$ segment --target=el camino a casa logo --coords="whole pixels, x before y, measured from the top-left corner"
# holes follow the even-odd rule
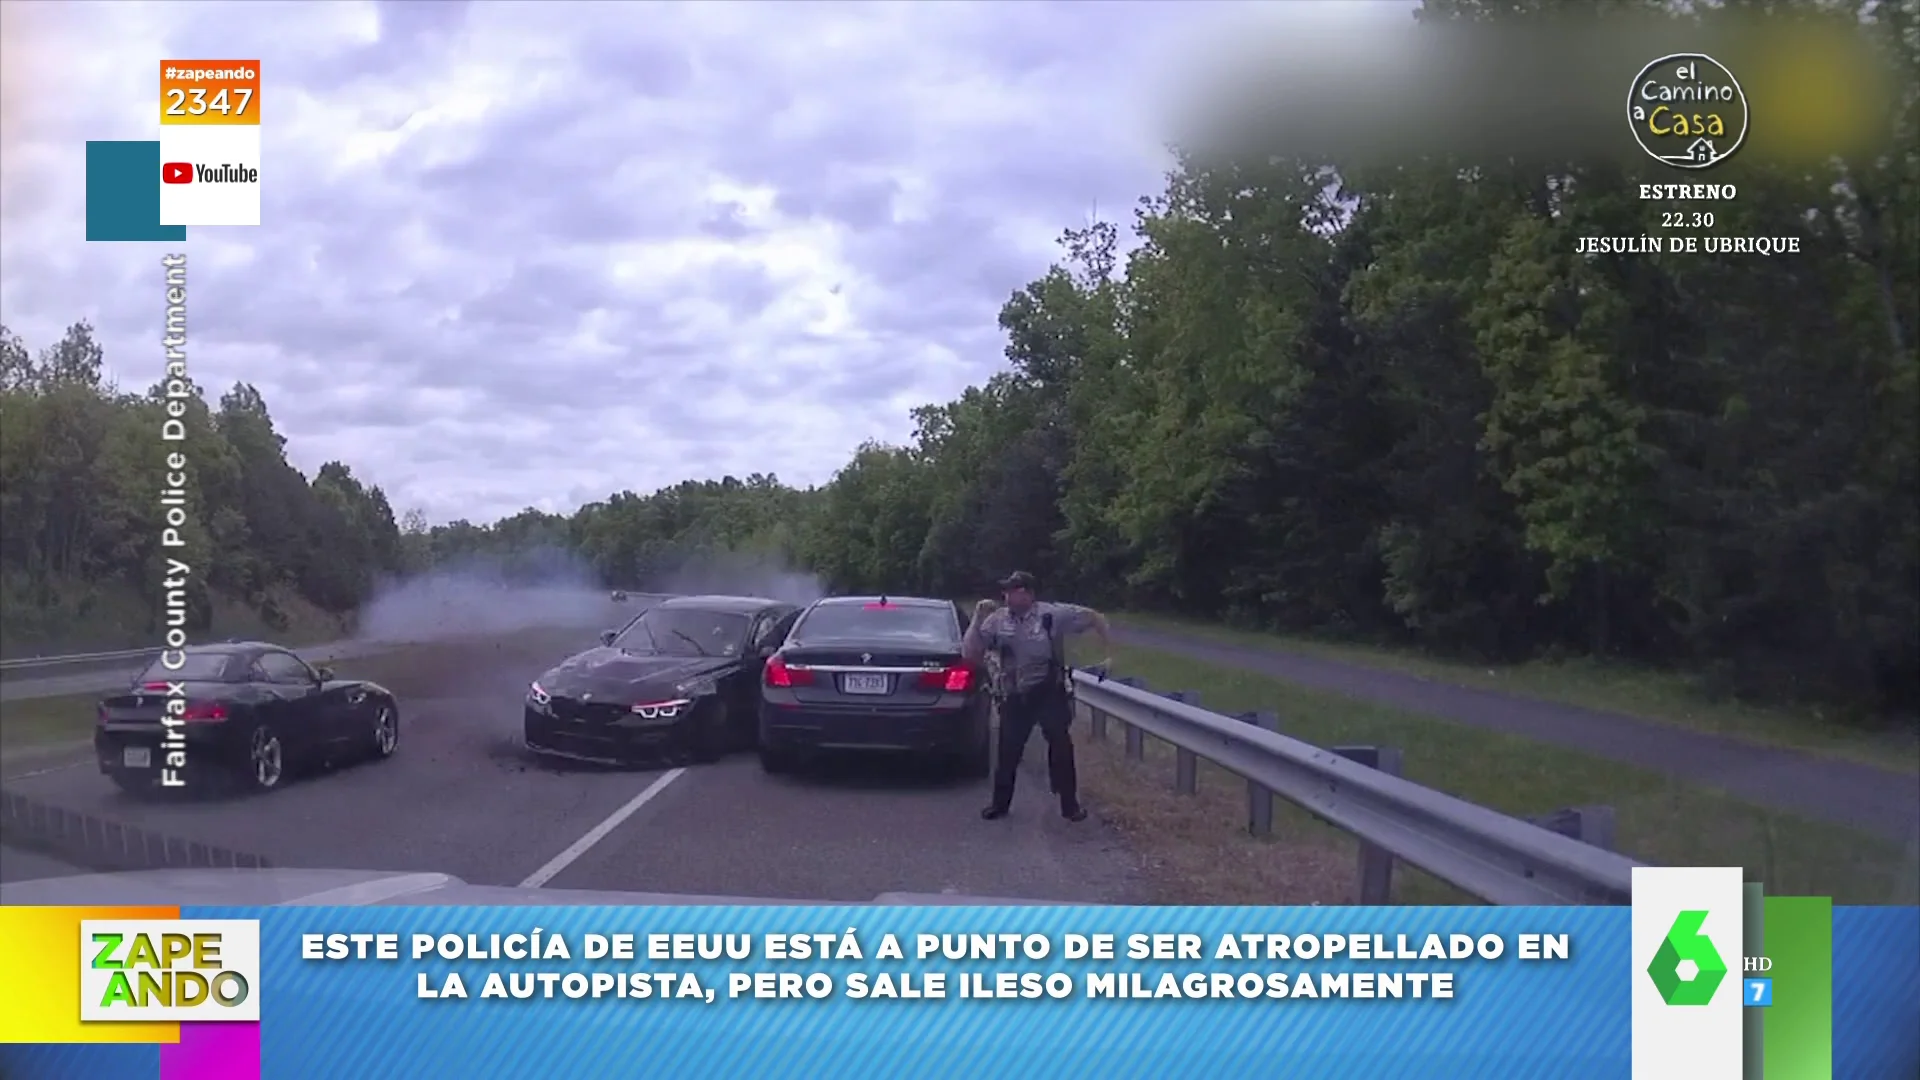
[[[259,923],[254,920],[159,920],[83,920],[80,925],[80,1008],[82,1022],[259,1021]]]
[[[1743,143],[1749,128],[1749,107],[1744,92],[1730,68],[1702,53],[1681,53],[1664,56],[1648,64],[1635,77],[1629,92],[1628,117],[1635,140],[1646,153],[1671,167],[1693,170],[1707,169],[1730,157]]]

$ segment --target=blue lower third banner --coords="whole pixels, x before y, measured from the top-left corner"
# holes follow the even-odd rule
[[[181,242],[185,239],[185,227],[161,225],[161,144],[157,141],[87,141],[86,150],[86,240],[91,241]]]
[[[257,1074],[271,1078],[691,1076],[767,1080],[853,1076],[892,1080],[1043,1076],[1154,1080],[1219,1077],[1629,1080],[1635,970],[1626,908],[635,907],[180,908],[180,919],[258,920],[258,970],[249,998],[259,1012]],[[1920,987],[1920,916],[1911,907],[1835,910],[1835,1078],[1861,1080],[1914,1075],[1914,1007]],[[0,1046],[0,1074],[12,1079],[160,1077],[160,1048],[151,1045]],[[132,977],[114,983],[135,1007],[166,983],[140,968],[193,967],[195,947],[122,947]]]

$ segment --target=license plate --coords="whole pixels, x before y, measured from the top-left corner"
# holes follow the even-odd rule
[[[849,694],[874,695],[886,695],[889,690],[889,676],[882,674],[848,674],[843,677],[843,690]]]
[[[123,763],[126,768],[151,768],[151,749],[144,747],[126,747],[123,751]]]

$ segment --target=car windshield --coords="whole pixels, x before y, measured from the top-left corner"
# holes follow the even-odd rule
[[[148,666],[139,678],[140,682],[165,681],[227,681],[231,655],[224,653],[188,653],[172,658],[183,662],[178,668],[168,667],[163,658],[157,659]]]
[[[958,630],[956,618],[948,608],[928,605],[836,603],[817,606],[808,613],[795,628],[792,637],[796,642],[849,641],[930,644],[949,644],[957,640]]]
[[[631,652],[686,656],[734,656],[739,654],[744,643],[749,620],[743,614],[684,608],[653,608],[642,614],[615,639],[614,646]]]

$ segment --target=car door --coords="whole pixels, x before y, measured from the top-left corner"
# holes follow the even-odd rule
[[[798,613],[799,608],[783,605],[762,611],[754,620],[740,673],[727,687],[730,714],[743,731],[757,731],[760,684],[767,657],[783,640]]]
[[[262,653],[256,662],[274,699],[273,713],[277,731],[284,745],[297,752],[314,750],[333,740],[336,736],[325,709],[320,684],[314,672],[296,656],[283,651]]]

